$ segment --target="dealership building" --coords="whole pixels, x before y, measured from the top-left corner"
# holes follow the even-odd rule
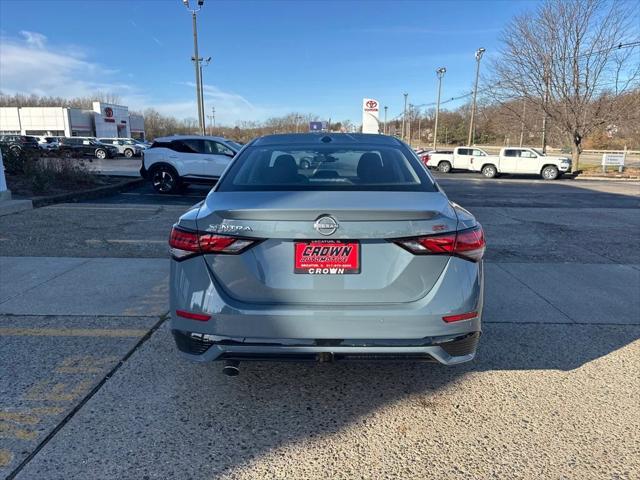
[[[127,106],[118,105],[99,102],[93,102],[92,110],[64,107],[0,107],[0,134],[42,135],[47,136],[89,136],[101,138],[110,137],[117,137],[145,139],[144,124],[144,118],[140,115],[130,114]]]

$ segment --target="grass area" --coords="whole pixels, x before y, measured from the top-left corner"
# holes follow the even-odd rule
[[[582,172],[579,176],[586,177],[590,177],[588,176],[597,177],[624,178],[640,179],[640,167],[624,167],[623,172],[619,172],[617,167],[607,167],[606,173],[602,172],[602,165],[585,165],[580,168]]]
[[[99,176],[89,172],[81,162],[75,159],[49,158],[39,158],[34,155],[15,155],[3,152],[3,157],[6,168],[7,185],[14,195],[21,197],[30,197],[68,193],[113,184],[116,180],[111,178]]]

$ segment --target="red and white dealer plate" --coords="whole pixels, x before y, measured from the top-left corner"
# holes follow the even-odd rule
[[[294,273],[298,274],[331,275],[356,274],[360,273],[360,243],[356,241],[312,240],[314,241],[295,242],[294,257]]]

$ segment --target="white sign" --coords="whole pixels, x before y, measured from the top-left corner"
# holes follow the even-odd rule
[[[608,154],[604,153],[602,159],[602,166],[624,166],[625,160],[625,154]]]
[[[377,100],[368,98],[363,98],[362,123],[362,133],[379,133],[379,103]]]

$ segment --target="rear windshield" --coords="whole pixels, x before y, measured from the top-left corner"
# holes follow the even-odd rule
[[[372,146],[343,147],[335,146],[317,146],[309,147],[296,145],[295,147],[281,146],[247,147],[233,163],[229,171],[224,175],[216,189],[221,192],[242,191],[332,190],[339,191],[437,191],[434,183],[413,153],[406,149],[376,145]]]

